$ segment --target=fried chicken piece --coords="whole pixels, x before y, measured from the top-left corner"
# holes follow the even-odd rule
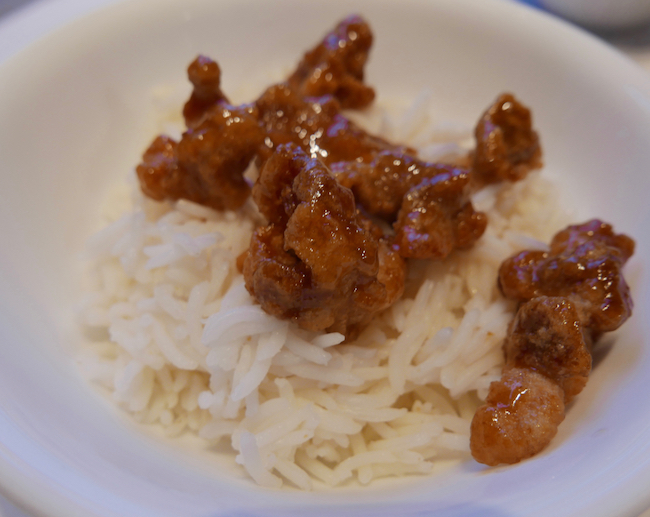
[[[592,344],[591,337],[579,323],[578,313],[573,303],[564,297],[549,297],[541,296],[533,299],[521,305],[512,323],[504,344],[505,369],[517,368],[536,371],[554,382],[563,390],[565,403],[569,403],[586,385],[591,370],[592,360],[590,351]]]
[[[632,239],[622,234],[615,234],[610,225],[595,219],[583,224],[571,226],[555,235],[548,251],[525,251],[505,261],[499,269],[499,285],[505,297],[522,302],[541,295],[567,297],[576,307],[580,322],[596,336],[600,333],[615,330],[631,315],[633,305],[628,286],[621,272],[623,266],[633,253],[635,245]]]
[[[340,332],[349,337],[353,336],[378,312],[388,307],[402,295],[405,278],[405,263],[392,248],[379,229],[357,212],[352,192],[338,184],[333,176],[319,160],[312,158],[295,144],[280,145],[267,161],[253,190],[253,197],[270,224],[257,230],[253,236],[243,269],[247,289],[267,312],[282,318],[291,319],[303,328],[316,331]]]
[[[368,213],[393,223],[395,242],[401,257],[412,258],[442,260],[454,250],[470,247],[484,233],[487,223],[487,218],[484,213],[476,212],[470,200],[471,176],[470,171],[445,164],[424,162],[403,149],[387,149],[380,152],[368,163],[357,161],[333,163],[332,169],[340,183],[350,188],[358,202]]]
[[[530,110],[520,103],[512,94],[504,93],[498,97],[494,104],[487,109],[480,119],[475,129],[476,147],[472,155],[472,167],[477,183],[481,185],[496,183],[502,181],[517,181],[521,179],[531,170],[541,167],[541,149],[538,136],[532,127],[532,119]]]
[[[142,163],[138,165],[136,170],[143,193],[158,201],[185,199],[219,210],[229,209],[233,210],[241,207],[250,194],[250,186],[243,175],[264,137],[257,121],[256,109],[252,106],[236,107],[221,103],[213,106],[203,115],[199,123],[185,132],[178,143],[166,136],[159,136],[144,153]]]
[[[469,191],[470,173],[464,170],[449,167],[446,171],[431,177],[426,177],[408,191],[404,197],[394,228],[396,233],[395,242],[402,256],[412,258],[443,259],[455,249],[467,248],[473,245],[486,229],[487,219],[484,213],[475,211],[469,199]]]
[[[243,205],[250,193],[250,186],[243,174],[263,141],[264,134],[258,122],[259,117],[257,109],[254,105],[231,106],[219,89],[220,73],[217,64],[205,58],[198,58],[189,66],[188,73],[195,87],[193,93],[184,110],[188,128],[178,143],[166,136],[159,136],[144,153],[142,162],[136,170],[143,193],[158,201],[185,199],[219,210],[236,209]]]
[[[178,142],[169,137],[162,135],[157,137],[147,149],[143,155],[141,164],[137,166],[136,170],[143,193],[153,199],[160,201],[166,199],[168,192],[185,191],[190,191],[193,187],[184,173],[178,168],[177,153]]]
[[[485,404],[477,410],[471,424],[470,448],[472,455],[478,462],[491,466],[495,466],[503,463],[512,464],[533,456],[545,448],[556,434],[559,425],[565,418],[564,393],[558,385],[543,375],[531,369],[511,368],[504,372],[501,379],[492,383]]]
[[[337,99],[343,108],[365,108],[374,100],[375,95],[374,90],[363,83],[364,69],[373,40],[373,36],[369,26],[360,16],[352,15],[342,21],[313,49],[306,53],[295,71],[287,81],[288,86],[302,97],[318,97],[330,94]]]

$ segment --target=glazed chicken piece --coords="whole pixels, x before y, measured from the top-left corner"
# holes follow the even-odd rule
[[[220,103],[228,103],[228,100],[220,88],[221,76],[221,72],[217,63],[211,59],[205,56],[199,55],[189,66],[187,70],[188,78],[194,88],[189,99],[185,104],[183,110],[183,114],[187,127],[192,127],[198,123],[206,112],[213,106]]]
[[[376,313],[388,307],[402,295],[405,278],[405,263],[392,248],[379,229],[357,212],[352,192],[338,184],[333,176],[319,160],[312,158],[295,144],[279,145],[265,164],[253,189],[253,197],[270,224],[255,231],[243,265],[246,287],[268,313],[294,321],[303,328],[315,331],[340,332],[348,337],[354,336]]]
[[[429,163],[418,159],[415,155],[415,151],[404,148],[391,148],[385,146],[364,159],[342,161],[332,164],[332,169],[340,183],[346,186],[352,190],[358,203],[369,213],[390,222],[395,221],[402,206],[405,197],[409,191],[425,181],[440,177],[447,177],[451,175],[458,177],[466,171],[447,164],[435,163]]]
[[[505,297],[521,302],[540,296],[563,296],[572,301],[578,311],[580,323],[595,334],[616,330],[630,315],[633,305],[627,283],[621,273],[622,268],[634,251],[634,241],[625,235],[614,233],[610,225],[595,219],[582,224],[571,226],[555,235],[548,251],[525,251],[505,261],[499,269],[499,285]]]
[[[353,123],[341,114],[341,104],[331,95],[314,98],[304,98],[285,82],[269,87],[256,102],[260,115],[260,123],[266,135],[265,142],[259,152],[261,164],[270,156],[278,145],[291,142],[299,146],[313,158],[318,158],[329,167],[338,162],[355,162],[368,163],[380,152],[387,149],[398,153],[405,152],[407,148],[391,144],[384,140],[368,133]]]
[[[505,370],[516,368],[536,371],[552,381],[562,389],[565,403],[569,403],[586,385],[591,370],[592,360],[591,354],[592,342],[590,333],[580,324],[577,309],[568,298],[539,296],[521,305],[512,323],[504,343]]]
[[[374,90],[363,83],[365,66],[373,39],[370,27],[360,16],[352,15],[339,23],[334,30],[327,34],[321,43],[306,53],[295,71],[287,81],[288,86],[302,97],[316,97],[331,95],[338,100],[343,108],[365,108],[374,100],[375,95]]]
[[[397,219],[394,224],[396,245],[403,257],[414,258],[443,259],[455,249],[463,249],[471,247],[486,229],[487,218],[484,213],[475,211],[469,199],[470,174],[466,170],[449,167],[447,171],[438,174],[432,177],[425,177],[405,194]]]
[[[219,70],[217,64],[201,56],[189,66],[188,73],[195,86],[194,92],[184,109],[188,127],[179,143],[166,136],[159,136],[144,153],[142,162],[136,169],[142,190],[148,196],[158,201],[185,199],[219,210],[240,208],[250,194],[250,186],[243,174],[263,141],[264,135],[258,122],[259,116],[255,105],[231,106],[219,89]]]
[[[545,376],[530,369],[513,368],[505,371],[500,380],[492,383],[485,404],[477,410],[471,424],[470,448],[476,461],[491,466],[516,463],[532,456],[543,450],[556,434],[559,424],[563,421],[565,414],[564,396],[560,387]]]
[[[532,117],[529,109],[520,103],[512,94],[504,93],[486,111],[480,119],[475,129],[476,147],[471,157],[473,171],[477,184],[483,185],[506,181],[517,181],[523,178],[530,170],[541,168],[541,149],[538,136],[532,126]]]
[[[510,327],[504,345],[505,364],[501,381],[491,383],[486,403],[477,412],[472,422],[470,445],[472,454],[477,461],[493,466],[502,463],[515,463],[531,456],[544,449],[556,433],[557,427],[564,417],[564,404],[568,403],[585,387],[591,368],[591,349],[593,341],[604,332],[616,329],[632,314],[632,301],[621,270],[634,251],[634,241],[625,235],[614,233],[611,226],[595,219],[584,224],[571,226],[555,235],[548,252],[528,251],[506,260],[500,268],[499,284],[505,296],[522,302]],[[536,414],[525,402],[528,392],[553,400],[561,397],[561,403],[545,402]],[[538,428],[530,429],[536,418]],[[512,381],[513,375],[517,375],[516,387]]]

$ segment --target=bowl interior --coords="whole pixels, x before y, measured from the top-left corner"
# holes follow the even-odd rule
[[[133,0],[102,10],[49,35],[0,65],[0,155],[2,159],[0,229],[4,244],[0,256],[0,334],[4,348],[0,371],[0,483],[9,495],[35,512],[51,515],[303,515],[307,506],[314,515],[389,515],[445,510],[452,515],[570,515],[590,511],[592,515],[635,515],[649,502],[642,487],[650,480],[650,402],[642,394],[650,390],[647,313],[650,292],[646,271],[650,214],[645,199],[650,183],[645,167],[650,161],[650,80],[618,54],[584,34],[523,6],[496,0],[358,1],[353,8],[369,20],[376,37],[366,79],[381,95],[411,99],[424,89],[431,89],[438,117],[470,124],[501,91],[511,91],[531,107],[544,145],[546,172],[563,186],[566,207],[576,222],[598,216],[637,239],[638,248],[626,271],[636,304],[635,317],[600,346],[591,382],[573,405],[550,448],[535,459],[513,467],[487,470],[469,461],[449,473],[309,494],[261,490],[238,474],[229,455],[206,454],[191,440],[182,445],[152,438],[91,389],[77,371],[72,356],[79,337],[73,316],[79,296],[80,259],[84,241],[98,222],[98,206],[110,185],[123,181],[156,132],[156,108],[151,92],[158,86],[185,84],[185,66],[200,52],[215,58],[222,68],[225,92],[242,85],[261,91],[274,71],[292,66],[308,47],[351,9],[343,0],[308,2]]]

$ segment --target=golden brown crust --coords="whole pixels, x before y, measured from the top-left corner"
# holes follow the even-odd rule
[[[548,378],[532,370],[526,369],[512,368],[503,373],[501,380],[492,383],[485,404],[477,410],[471,424],[470,448],[473,456],[478,462],[491,466],[516,463],[537,454],[547,446],[556,434],[559,424],[564,420],[564,396],[560,387]]]

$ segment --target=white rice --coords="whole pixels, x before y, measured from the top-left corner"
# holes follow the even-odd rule
[[[496,273],[502,259],[524,248],[541,247],[564,222],[558,214],[554,188],[538,173],[517,184],[488,187],[474,197],[476,208],[488,212],[488,231],[470,251],[457,252],[442,262],[412,262],[405,297],[374,320],[355,342],[342,344],[342,335],[310,333],[266,314],[247,293],[234,261],[248,246],[252,231],[260,221],[252,201],[237,212],[220,213],[189,202],[159,203],[141,196],[135,178],[110,199],[113,222],[91,238],[88,244],[92,285],[80,311],[84,323],[98,337],[78,360],[89,378],[111,390],[114,400],[141,422],[162,425],[171,436],[190,431],[209,441],[229,440],[238,463],[260,485],[276,488],[286,483],[307,491],[323,483],[334,487],[354,478],[363,485],[378,477],[429,473],[438,459],[469,459],[469,424],[476,406],[485,398],[490,382],[499,378],[503,359],[501,345],[514,307],[501,298],[496,287]],[[388,121],[379,108],[367,118],[390,137],[415,142],[429,160],[466,146],[470,133],[455,126],[436,124],[429,119],[424,95],[402,114]]]

